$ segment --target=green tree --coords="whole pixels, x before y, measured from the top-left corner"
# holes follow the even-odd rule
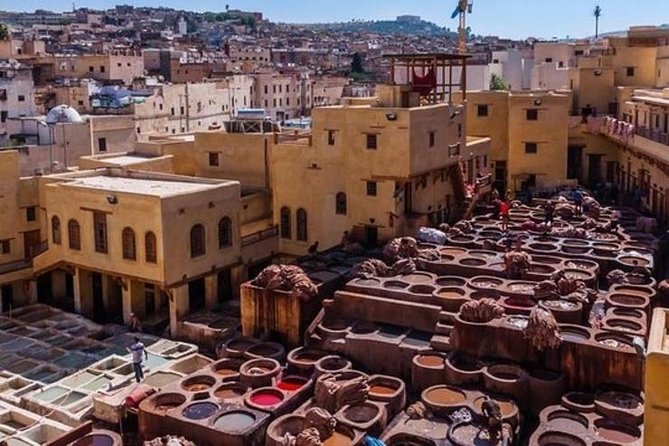
[[[8,28],[6,24],[0,23],[0,41],[9,40],[10,36],[10,33]]]
[[[492,74],[490,82],[490,90],[496,90],[494,91],[503,90],[508,90],[509,88],[508,86],[502,77],[497,75],[498,74]]]
[[[593,11],[593,15],[595,18],[595,38],[598,39],[599,31],[599,20],[602,15],[602,10],[601,8],[598,4]]]
[[[363,58],[361,54],[357,52],[353,55],[351,67],[351,73],[359,73],[361,74],[365,72],[363,65]]]

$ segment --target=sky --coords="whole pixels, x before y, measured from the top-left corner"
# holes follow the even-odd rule
[[[468,19],[468,24],[476,34],[515,38],[535,37],[546,38],[584,37],[594,35],[594,19],[591,14],[598,3],[604,11],[600,21],[600,32],[621,31],[632,25],[657,25],[669,23],[669,13],[668,0],[475,0],[473,13]],[[231,9],[262,11],[271,21],[298,23],[349,21],[353,19],[390,19],[403,14],[419,15],[425,19],[456,30],[458,20],[449,20],[458,0],[226,0],[200,0],[191,3],[175,0],[74,0],[77,7],[109,8],[117,4],[131,4],[137,6],[165,6],[177,9],[190,8],[197,11],[223,11],[227,3]],[[59,11],[72,9],[72,0],[25,0],[15,3],[8,0],[0,0],[0,9],[31,11],[37,8]]]

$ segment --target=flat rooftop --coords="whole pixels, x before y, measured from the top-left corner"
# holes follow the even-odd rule
[[[65,184],[69,186],[102,190],[112,192],[118,192],[138,194],[162,197],[196,192],[214,189],[226,183],[189,182],[185,181],[153,179],[145,179],[99,175],[87,177],[81,177]]]
[[[157,158],[155,156],[134,154],[128,154],[124,155],[108,157],[98,159],[101,161],[114,164],[121,166],[125,166],[142,163],[152,159]]]

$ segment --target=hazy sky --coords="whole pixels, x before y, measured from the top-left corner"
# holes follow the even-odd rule
[[[631,25],[657,25],[669,22],[669,0],[474,0],[474,14],[469,17],[469,22],[475,34],[486,34],[517,38],[532,36],[546,38],[582,37],[594,34],[594,22],[592,12],[596,4],[601,4],[603,15],[600,21],[600,32],[624,30]],[[200,11],[208,10],[223,11],[227,2],[231,8],[261,11],[273,21],[298,22],[348,21],[352,19],[385,19],[404,14],[419,15],[429,20],[452,29],[457,28],[457,20],[450,20],[450,15],[458,0],[228,0],[199,0],[195,2],[186,2],[175,0],[75,0],[77,6],[105,8],[124,3],[139,6],[166,6],[179,9],[185,7]],[[57,10],[69,9],[73,6],[71,0],[24,0],[20,2],[0,0],[0,9],[31,10],[38,8]]]

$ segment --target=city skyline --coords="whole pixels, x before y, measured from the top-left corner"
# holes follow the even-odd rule
[[[659,25],[669,22],[669,14],[663,15],[656,13],[662,10],[660,0],[639,0],[633,6],[622,0],[609,0],[605,2],[574,0],[566,0],[556,4],[518,0],[508,0],[504,5],[492,4],[492,0],[479,0],[474,2],[474,13],[468,17],[468,23],[474,33],[513,38],[535,37],[548,39],[553,38],[570,38],[586,37],[594,34],[594,20],[592,12],[598,3],[603,8],[603,15],[600,21],[600,33],[626,30],[629,26],[644,25]],[[353,20],[376,20],[393,19],[399,15],[418,15],[441,26],[457,30],[457,20],[451,20],[450,15],[457,1],[426,0],[418,4],[405,0],[390,2],[378,0],[369,0],[364,3],[342,0],[335,5],[324,8],[321,3],[300,0],[278,3],[261,0],[242,0],[217,3],[210,0],[205,0],[192,10],[197,12],[212,11],[223,11],[226,4],[235,9],[260,11],[273,22],[302,23],[342,22]],[[71,1],[57,0],[46,5],[42,0],[27,0],[21,3],[22,7],[9,10],[31,11],[35,9],[47,9],[57,11],[71,10]],[[163,1],[145,0],[140,2],[127,2],[137,6],[183,8],[183,4],[172,0]],[[111,8],[122,2],[106,0],[90,0],[84,3],[76,3],[76,7],[86,7],[100,9]]]

